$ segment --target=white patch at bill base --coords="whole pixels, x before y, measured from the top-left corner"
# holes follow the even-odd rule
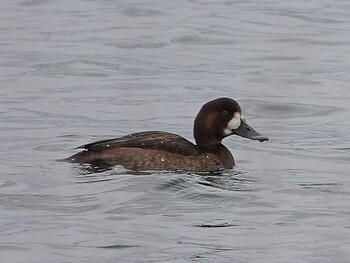
[[[232,130],[234,130],[238,128],[241,124],[241,118],[242,118],[240,113],[238,112],[236,112],[231,120],[229,121],[227,126],[224,130],[224,134],[227,135],[227,136],[232,134],[233,133]]]

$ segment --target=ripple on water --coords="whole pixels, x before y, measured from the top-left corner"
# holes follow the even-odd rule
[[[125,49],[136,49],[140,48],[149,49],[156,49],[164,47],[168,44],[164,43],[166,42],[154,41],[142,39],[135,39],[132,41],[128,40],[123,43],[121,40],[118,44],[112,43],[106,44],[106,45],[120,48]]]
[[[124,15],[129,16],[142,17],[146,17],[150,16],[152,17],[157,16],[163,14],[161,11],[153,9],[141,7],[130,7],[122,9],[119,12]]]
[[[335,183],[299,183],[300,186],[304,189],[312,190],[327,193],[339,193],[343,187],[341,184]]]
[[[193,225],[194,227],[205,228],[224,228],[238,226],[237,224],[224,223],[210,224],[203,224],[205,223],[201,224]]]
[[[230,45],[237,44],[238,41],[235,39],[225,38],[211,37],[199,36],[190,35],[186,36],[183,36],[174,38],[170,41],[177,44],[194,45]]]
[[[0,205],[7,210],[17,210],[19,207],[23,212],[24,210],[39,211],[59,212],[68,213],[81,213],[93,210],[100,206],[97,204],[89,204],[95,202],[96,200],[95,196],[84,195],[62,196],[58,195],[38,194],[10,194],[1,194],[0,197],[1,200]]]
[[[172,192],[181,199],[188,201],[200,203],[207,204],[219,203],[232,204],[245,200],[247,196],[240,194],[232,194],[232,192],[256,192],[257,182],[249,178],[243,177],[243,172],[237,171],[232,171],[219,174],[203,175],[197,175],[191,174],[184,176],[173,178],[162,183],[155,188],[167,192]]]
[[[329,116],[339,112],[344,111],[344,109],[339,107],[328,106],[311,104],[291,103],[285,103],[267,102],[269,103],[263,102],[255,101],[251,111],[254,112],[262,112],[266,115],[273,117],[277,117],[285,118],[291,118],[310,117]]]
[[[5,180],[5,181],[0,183],[0,188],[6,188],[16,186],[17,184],[16,182],[9,180]]]

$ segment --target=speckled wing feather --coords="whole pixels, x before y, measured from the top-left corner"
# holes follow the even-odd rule
[[[183,155],[195,155],[199,154],[198,148],[194,144],[182,137],[178,135],[166,132],[154,131],[145,131],[147,132],[142,132],[130,134],[126,136],[114,139],[104,140],[99,141],[91,143],[77,147],[78,148],[83,148],[89,151],[97,152],[109,149],[120,148],[124,147],[127,148],[138,148],[147,149],[162,150]]]

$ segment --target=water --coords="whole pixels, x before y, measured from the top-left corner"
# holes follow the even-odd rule
[[[349,69],[350,65],[350,3],[346,1],[183,1],[43,1],[37,0],[1,1],[0,50],[0,140],[1,146],[0,209],[0,262],[318,262],[350,262],[350,187],[349,183],[350,137]],[[192,140],[192,121],[203,102],[221,96],[233,97],[240,102],[247,120],[255,129],[271,139],[264,144],[232,136],[223,141],[234,154],[238,167],[221,175],[205,175],[164,172],[136,174],[119,167],[106,172],[55,161],[76,152],[72,148],[98,139],[111,138],[143,130],[160,130],[174,132]]]

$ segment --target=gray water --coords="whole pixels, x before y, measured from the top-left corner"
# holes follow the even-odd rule
[[[79,0],[75,1],[5,0],[0,3],[0,158],[1,162],[0,191],[0,262],[310,262],[350,262],[350,187],[349,183],[350,131],[350,2],[346,0],[294,1],[200,1],[141,1]],[[234,136],[225,139],[224,143],[234,154],[238,167],[218,175],[206,175],[159,172],[136,174],[119,167],[111,170],[99,170],[56,161],[77,152],[71,148],[96,140],[116,137],[143,130],[162,130],[179,134],[191,140],[193,119],[202,104],[211,99],[222,96],[233,97],[240,103],[247,121],[257,130],[270,138],[269,142],[261,143]]]

